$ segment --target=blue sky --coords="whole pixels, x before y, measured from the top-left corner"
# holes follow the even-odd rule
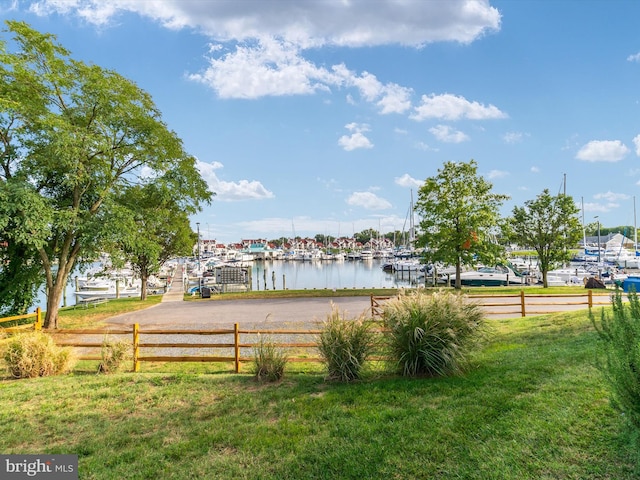
[[[478,161],[479,173],[493,183],[494,191],[511,197],[502,210],[504,215],[547,189],[559,194],[566,174],[566,190],[583,208],[587,224],[598,216],[603,226],[634,225],[634,198],[640,190],[640,37],[637,26],[640,2],[608,0],[545,1],[381,0],[154,0],[6,0],[0,3],[0,19],[24,20],[39,31],[53,33],[75,58],[114,70],[132,80],[152,95],[166,122],[198,160],[201,173],[216,194],[213,203],[192,219],[204,237],[226,243],[248,238],[272,238],[321,234],[350,236],[369,227],[384,232],[406,229],[411,195],[447,161]]]

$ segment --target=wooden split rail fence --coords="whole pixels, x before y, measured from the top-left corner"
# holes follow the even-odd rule
[[[38,307],[35,312],[26,314],[8,317],[0,318],[0,327],[5,332],[18,332],[31,329],[38,331],[42,329],[42,313],[40,308]],[[1,326],[7,323],[15,323],[15,326],[3,327]],[[34,319],[23,323],[22,321]]]
[[[254,349],[260,345],[261,338],[291,352],[288,362],[318,362],[316,337],[311,341],[302,341],[319,334],[321,330],[260,330],[242,329],[236,322],[232,329],[199,330],[181,329],[142,329],[138,324],[120,329],[59,329],[51,333],[58,345],[72,346],[79,349],[79,358],[85,360],[101,360],[100,351],[105,342],[130,338],[132,349],[132,370],[139,371],[141,362],[227,362],[233,364],[235,372],[239,372],[243,363],[253,361]],[[541,294],[525,295],[524,291],[509,295],[464,295],[468,300],[478,302],[489,316],[521,316],[546,314],[566,310],[566,306],[590,308],[597,305],[611,305],[610,294],[595,295],[589,290],[584,294],[545,295]],[[19,331],[29,327],[39,331],[42,327],[40,308],[33,313],[0,319],[0,326],[4,323],[34,318],[34,322],[16,327],[5,328],[6,331]],[[371,314],[374,321],[380,318],[386,302],[396,296],[371,296]],[[203,349],[220,354],[203,355]],[[562,302],[557,301],[561,296]]]
[[[57,330],[52,333],[58,345],[76,347],[85,350],[101,348],[106,341],[123,340],[127,337],[131,338],[132,348],[132,368],[134,372],[139,371],[141,362],[226,362],[234,364],[234,372],[239,373],[242,363],[253,361],[253,352],[260,344],[260,337],[274,343],[277,347],[305,354],[297,356],[288,356],[287,362],[320,362],[319,356],[308,356],[308,350],[316,348],[317,342],[297,341],[301,337],[320,334],[320,330],[255,330],[243,329],[236,323],[232,329],[202,330],[180,329],[163,329],[145,330],[140,328],[139,324],[134,324],[132,328],[85,330],[87,329]],[[79,354],[81,360],[101,360],[101,356],[93,352]],[[215,355],[193,354],[193,350],[223,350],[223,354]],[[221,339],[221,341],[195,341],[194,337],[214,339]],[[286,336],[284,341],[276,341],[276,337]]]
[[[522,317],[554,313],[567,310],[567,306],[590,308],[594,306],[604,306],[611,305],[611,293],[594,295],[592,290],[587,290],[586,293],[568,294],[525,294],[524,290],[516,294],[486,295],[465,295],[464,297],[470,301],[476,303],[482,307],[487,315],[507,317],[516,315]],[[398,296],[375,296],[371,295],[371,312],[373,318],[381,318],[385,303],[389,300]],[[559,297],[562,301],[558,302]]]

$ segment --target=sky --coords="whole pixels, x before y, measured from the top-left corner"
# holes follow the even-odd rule
[[[554,195],[565,191],[575,199],[587,224],[599,221],[603,227],[635,224],[635,199],[640,190],[640,5],[636,0],[498,0],[0,0],[0,20],[23,20],[37,30],[53,34],[75,59],[119,72],[152,95],[165,123],[180,137],[216,197],[190,220],[203,238],[228,243],[249,239],[323,235],[346,236],[371,228],[382,233],[409,230],[409,208],[424,180],[438,174],[446,162],[477,161],[478,173],[493,184],[493,192],[509,196],[500,213],[506,216],[547,189]]]

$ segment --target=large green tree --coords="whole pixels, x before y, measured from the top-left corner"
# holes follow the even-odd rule
[[[474,265],[479,262],[484,263],[494,263],[502,257],[502,247],[494,241],[500,220],[499,209],[508,196],[492,192],[492,184],[477,173],[477,164],[473,159],[468,162],[446,162],[436,176],[428,178],[419,190],[415,210],[420,218],[416,240],[416,246],[425,247],[424,257],[427,262],[448,265],[455,265],[456,271],[455,288],[462,288],[460,275],[463,265]]]
[[[542,274],[544,287],[547,288],[547,273],[554,268],[570,260],[572,254],[570,250],[576,248],[583,234],[582,228],[578,215],[579,209],[572,197],[564,194],[554,196],[546,189],[533,200],[526,201],[523,207],[514,207],[511,217],[507,219],[504,232],[509,240],[521,246],[533,248],[538,256],[538,267]]]
[[[129,187],[118,199],[118,203],[129,216],[128,221],[129,225],[122,234],[116,236],[114,245],[116,249],[115,254],[122,253],[124,260],[130,263],[134,271],[141,278],[141,300],[146,299],[148,278],[157,273],[165,262],[172,257],[190,255],[197,240],[197,234],[191,229],[189,215],[195,209],[187,200],[175,194],[175,188],[166,177],[146,184]],[[194,179],[190,193],[198,196],[197,186],[198,182]],[[201,180],[199,195],[206,195],[206,184]]]
[[[15,236],[6,218],[0,220],[0,237],[23,245],[37,254],[30,260],[39,264],[44,275],[47,294],[45,327],[56,327],[59,306],[67,279],[81,257],[87,261],[97,255],[121,228],[119,222],[122,217],[115,206],[114,197],[133,185],[146,182],[150,172],[157,177],[171,171],[188,189],[196,175],[195,159],[185,152],[181,140],[167,127],[150,96],[131,81],[112,71],[74,60],[52,35],[37,32],[25,23],[10,21],[6,33],[12,39],[0,41],[0,130],[3,136],[1,153],[0,188],[8,191],[8,202],[23,204],[26,199],[34,199],[32,213],[24,217],[34,217],[40,222],[31,229],[23,226],[17,230],[32,231],[32,236]],[[207,194],[191,200],[196,209],[211,196]]]

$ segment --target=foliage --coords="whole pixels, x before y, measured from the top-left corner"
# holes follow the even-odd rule
[[[406,376],[443,376],[461,372],[465,361],[484,333],[485,321],[484,313],[479,305],[465,301],[462,295],[440,291],[429,295],[419,292],[402,295],[386,303],[382,315],[391,359],[397,366],[399,371]]]
[[[74,366],[76,359],[70,347],[57,347],[51,336],[42,332],[36,331],[18,334],[8,340],[4,355],[4,359],[13,378],[31,378],[68,373]]]
[[[193,246],[197,241],[197,234],[190,228],[189,215],[197,210],[187,201],[190,197],[201,198],[206,197],[206,183],[196,178],[191,180],[190,194],[176,195],[169,183],[171,179],[165,177],[154,182],[128,188],[116,201],[130,214],[128,225],[114,240],[116,251],[122,252],[124,260],[128,261],[142,280],[141,299],[145,300],[147,280],[150,276],[158,272],[160,268],[169,258],[191,255]]]
[[[186,194],[191,206],[198,209],[211,195],[202,191],[202,180],[196,170],[195,158],[185,152],[181,141],[166,125],[148,93],[117,73],[72,59],[69,52],[58,43],[53,35],[39,33],[23,22],[7,21],[8,32],[12,37],[13,43],[0,42],[0,190],[2,197],[0,212],[0,237],[24,246],[30,262],[39,265],[46,281],[47,301],[44,327],[55,327],[60,303],[67,280],[81,254],[84,260],[90,261],[126,230],[128,215],[116,206],[115,198],[130,187],[154,182],[159,178],[171,178],[170,191],[182,199]],[[8,219],[15,219],[15,229]],[[6,206],[16,209],[13,214]]]
[[[101,361],[98,367],[98,372],[107,374],[116,372],[122,369],[126,360],[130,358],[130,353],[131,346],[123,340],[115,339],[105,336],[101,346]]]
[[[543,285],[547,287],[547,272],[558,265],[569,261],[572,255],[571,249],[575,248],[582,235],[582,228],[577,215],[579,211],[572,197],[562,194],[553,197],[546,188],[536,199],[527,201],[523,207],[514,207],[512,217],[506,220],[503,232],[509,240],[521,246],[535,249],[538,259],[538,266],[543,276]]]
[[[261,336],[257,345],[254,349],[254,366],[256,378],[261,381],[274,382],[281,380],[283,378],[287,361],[287,355],[284,349],[280,348],[273,342]]]
[[[603,309],[598,323],[594,314],[590,311],[590,317],[600,337],[604,360],[600,368],[611,387],[612,393],[612,403],[621,411],[636,430],[640,431],[640,302],[637,293],[634,289],[628,293],[629,305],[624,305],[623,300],[623,294],[618,288],[613,296],[612,314],[608,316]]]
[[[473,265],[477,262],[495,264],[503,255],[503,249],[494,241],[499,221],[499,207],[508,196],[492,193],[492,184],[477,174],[477,165],[475,160],[465,163],[446,162],[436,176],[428,178],[419,190],[415,210],[420,215],[419,230],[416,240],[417,246],[426,247],[425,260],[430,263],[440,263],[456,266],[456,289],[461,287],[460,273],[462,265]]]
[[[346,319],[344,311],[342,315],[336,305],[332,304],[331,312],[327,316],[318,339],[318,349],[327,369],[329,379],[348,382],[361,378],[365,362],[374,350],[375,346],[375,336],[370,323],[364,314],[355,319]]]

